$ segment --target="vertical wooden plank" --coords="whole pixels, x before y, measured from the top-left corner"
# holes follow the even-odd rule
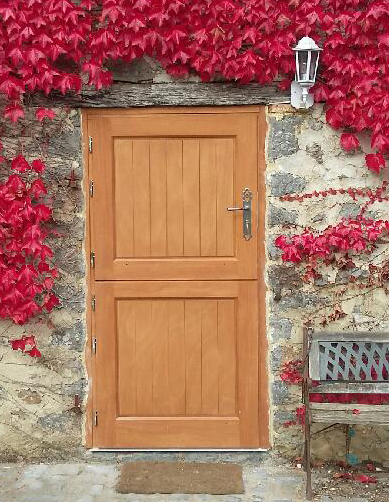
[[[215,416],[219,415],[218,402],[218,385],[219,363],[217,329],[217,300],[206,299],[201,301],[202,355],[202,411],[204,415]]]
[[[134,302],[130,300],[119,300],[116,304],[117,311],[116,314],[118,349],[118,369],[117,373],[118,397],[118,408],[119,416],[136,416],[136,384],[135,361],[135,319],[133,305]]]
[[[200,142],[200,195],[201,247],[201,256],[216,256],[216,244],[217,240],[216,229],[217,231],[216,222],[216,151],[214,139],[202,139]]]
[[[165,416],[169,414],[169,403],[168,399],[169,393],[169,385],[168,376],[169,366],[168,362],[169,356],[169,350],[168,346],[169,342],[169,312],[168,308],[169,300],[154,300],[150,302],[152,306],[151,329],[151,336],[149,349],[152,354],[153,407],[153,416]]]
[[[168,223],[167,232],[167,242],[168,256],[183,256],[183,197],[182,164],[182,140],[168,139],[166,143],[167,182],[167,219]]]
[[[170,300],[168,308],[169,322],[169,341],[168,345],[169,349],[168,357],[169,391],[167,397],[166,402],[170,404],[170,415],[175,416],[180,416],[185,415],[185,338],[184,315],[184,300]]]
[[[249,445],[258,444],[258,427],[259,420],[258,389],[259,385],[258,378],[259,367],[258,356],[258,299],[257,288],[258,286],[256,281],[239,281],[239,294],[237,310],[237,327],[239,335],[237,341],[239,358],[238,369],[238,383],[237,388],[239,409],[241,424],[240,430],[242,447],[249,447]]]
[[[235,251],[238,262],[238,270],[237,274],[240,279],[258,279],[257,253],[258,251],[257,242],[258,220],[257,193],[258,179],[258,130],[257,117],[254,115],[245,117],[244,122],[240,123],[238,132],[234,139],[235,171],[235,201],[237,206],[241,206],[242,198],[242,190],[247,187],[251,190],[253,195],[252,202],[252,236],[249,241],[245,241],[242,235],[243,226],[242,221],[243,216],[241,211],[235,214],[234,218],[235,222],[234,226],[235,230],[236,247]]]
[[[133,224],[134,220],[133,207],[133,190],[132,167],[132,140],[119,138],[114,140],[114,198],[115,238],[115,246],[114,257],[132,257],[134,253],[134,229]]]
[[[151,256],[160,257],[166,257],[167,245],[166,239],[167,233],[167,199],[166,184],[167,180],[166,165],[166,141],[162,139],[150,140],[150,196],[151,212],[150,231],[151,235],[150,240]]]
[[[218,300],[218,347],[220,360],[219,373],[219,412],[220,416],[236,416],[236,355],[237,357],[236,337],[235,300]]]
[[[112,283],[97,281],[95,284],[95,289],[96,301],[99,307],[94,313],[96,325],[98,333],[97,337],[99,348],[94,356],[96,373],[94,377],[95,392],[93,405],[95,410],[99,410],[99,423],[98,427],[93,425],[93,446],[99,447],[103,447],[114,442],[115,433],[114,424],[118,413],[117,406],[117,399],[118,395],[116,367],[117,365],[117,340],[115,322],[115,299]]]
[[[149,140],[138,139],[133,141],[133,172],[134,216],[134,255],[137,257],[143,257],[150,256],[150,176],[149,169]]]
[[[217,256],[234,256],[234,221],[241,225],[242,213],[232,213],[227,211],[228,206],[234,205],[234,144],[231,138],[216,139],[216,161],[217,183],[217,227],[216,231],[217,237]],[[235,201],[236,205],[241,203],[241,200]]]
[[[136,380],[136,390],[137,416],[152,416],[153,389],[152,366],[152,335],[152,301],[144,299],[134,301],[136,337],[136,358],[135,362]]]
[[[190,256],[195,257],[200,256],[200,208],[199,163],[199,151],[200,145],[199,140],[189,140],[183,140],[183,193],[184,215],[184,256]]]
[[[202,392],[201,355],[202,351],[201,338],[201,300],[185,300],[184,306],[185,310],[185,341],[186,393],[186,416],[201,416],[202,408]]]

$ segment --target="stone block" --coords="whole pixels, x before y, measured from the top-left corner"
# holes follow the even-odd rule
[[[70,420],[69,416],[62,413],[53,413],[39,418],[38,423],[45,429],[49,429],[52,431],[57,431],[57,432],[65,430],[69,424]]]
[[[296,268],[292,266],[284,265],[275,265],[268,268],[268,282],[271,287],[286,287],[290,289],[293,289],[301,286],[302,284],[301,274],[297,272]]]
[[[290,339],[293,325],[289,319],[270,318],[270,327],[273,341],[284,339]]]
[[[266,250],[267,248],[267,254],[270,260],[276,260],[282,256],[282,251],[281,249],[276,247],[274,243],[274,240],[275,236],[271,236],[268,242],[267,243]]]
[[[277,405],[281,405],[286,403],[289,401],[290,397],[290,393],[288,385],[282,381],[279,380],[272,383],[272,390],[273,404]]]
[[[276,410],[274,414],[274,422],[275,422],[282,425],[288,422],[296,420],[296,416],[294,412],[290,412],[281,410]]]
[[[340,217],[351,218],[349,217],[354,218],[360,213],[361,207],[359,204],[353,203],[343,203],[341,207],[339,214]]]
[[[288,115],[279,120],[270,117],[270,130],[268,138],[268,152],[269,158],[273,161],[281,157],[289,156],[298,151],[298,142],[296,134],[296,128],[302,121],[301,117],[296,115]]]
[[[85,339],[85,329],[84,324],[80,322],[76,322],[74,325],[69,328],[64,327],[58,328],[52,333],[51,338],[51,344],[58,346],[65,346],[71,350],[75,350],[79,352],[83,351]]]
[[[280,369],[282,360],[282,348],[280,347],[276,347],[271,351],[270,360],[271,367],[272,371],[276,371]]]
[[[277,309],[282,312],[290,309],[305,308],[313,305],[319,301],[319,297],[312,293],[299,291],[289,294],[283,295],[277,303]]]
[[[269,209],[268,222],[270,227],[275,226],[296,224],[298,216],[298,212],[294,210],[288,210],[282,207],[271,205]]]
[[[113,72],[113,80],[117,82],[140,83],[151,82],[155,75],[158,67],[157,63],[147,58],[138,58],[129,63],[121,62],[110,62],[107,67]]]
[[[303,177],[290,174],[290,173],[277,172],[273,174],[270,178],[270,183],[271,195],[276,197],[280,197],[287,194],[299,193],[303,192],[307,184],[306,180]]]

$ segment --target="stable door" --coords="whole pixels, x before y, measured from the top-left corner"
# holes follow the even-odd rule
[[[141,111],[143,110],[86,112],[87,128],[93,146],[89,155],[89,175],[91,183],[90,220],[92,264],[90,288],[95,297],[92,326],[94,342],[93,408],[97,411],[93,429],[93,446],[109,448],[254,448],[265,445],[267,434],[266,414],[260,412],[266,400],[259,384],[260,366],[266,363],[259,350],[264,333],[259,329],[258,296],[261,286],[258,277],[258,226],[263,216],[258,214],[258,195],[259,112],[193,110]]]

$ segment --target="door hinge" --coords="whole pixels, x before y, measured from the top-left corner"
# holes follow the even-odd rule
[[[98,415],[97,410],[94,410],[93,413],[93,422],[94,426],[97,426],[98,424]]]
[[[91,267],[94,268],[95,268],[95,252],[93,251],[91,251],[90,255],[90,259]]]
[[[93,311],[95,311],[96,307],[96,299],[95,295],[93,295],[91,301],[91,306]]]
[[[89,138],[89,142],[88,140],[89,148],[89,152],[92,153],[93,149],[93,139],[90,135]]]
[[[93,197],[94,193],[94,184],[93,180],[90,180],[89,185],[89,191],[90,197]]]
[[[97,341],[96,337],[93,337],[92,342],[92,350],[93,354],[96,354],[97,346]]]

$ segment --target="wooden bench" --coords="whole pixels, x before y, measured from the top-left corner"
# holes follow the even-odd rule
[[[353,393],[376,394],[389,393],[389,333],[355,332],[332,333],[328,332],[315,332],[312,327],[304,328],[303,339],[303,355],[304,367],[303,390],[303,399],[305,406],[305,447],[306,495],[308,500],[312,500],[311,469],[311,423],[354,424],[376,424],[385,425],[389,424],[389,405],[383,405],[329,403],[325,402],[320,403],[310,402],[310,394],[315,393]]]

